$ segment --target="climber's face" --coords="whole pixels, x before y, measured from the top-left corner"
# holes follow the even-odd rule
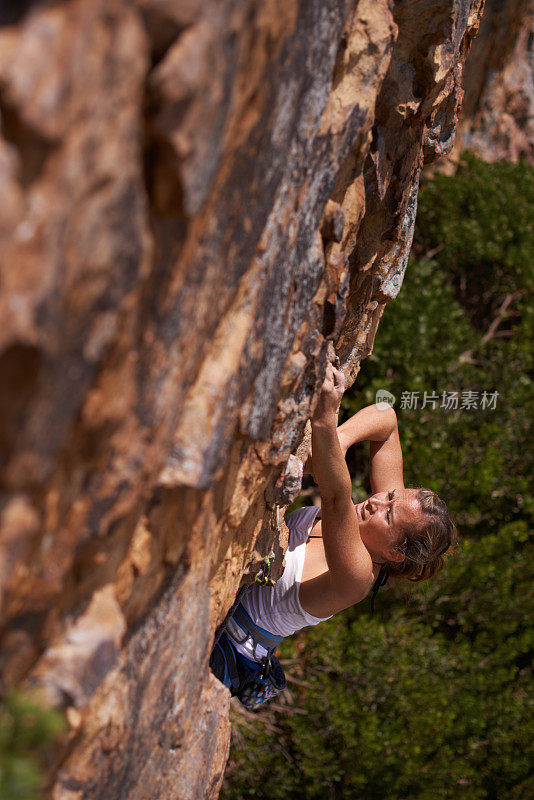
[[[356,505],[360,533],[362,540],[369,551],[374,561],[378,563],[385,561],[402,561],[404,557],[397,549],[397,545],[401,543],[410,529],[416,525],[421,515],[421,510],[416,489],[395,490],[376,493],[363,502]]]

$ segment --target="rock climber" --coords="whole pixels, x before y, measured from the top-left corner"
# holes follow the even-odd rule
[[[283,672],[273,655],[281,639],[307,626],[314,625],[361,601],[370,593],[372,605],[378,588],[390,577],[418,581],[429,578],[442,569],[445,555],[456,542],[456,530],[445,504],[431,489],[404,487],[402,453],[394,409],[384,404],[364,408],[337,428],[339,407],[345,386],[344,374],[328,363],[325,379],[312,418],[312,444],[311,467],[320,492],[321,505],[298,509],[286,517],[290,536],[284,572],[273,588],[256,584],[245,592],[220,632],[210,663],[213,671],[245,704],[252,707],[260,705],[284,687]],[[351,445],[365,440],[370,440],[370,475],[372,494],[367,500],[354,505],[351,495],[352,484],[344,456]]]

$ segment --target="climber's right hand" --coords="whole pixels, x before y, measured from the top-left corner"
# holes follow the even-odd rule
[[[321,423],[333,423],[337,427],[337,420],[340,403],[345,389],[345,377],[343,373],[337,369],[329,362],[327,365],[326,373],[312,417],[312,426]]]

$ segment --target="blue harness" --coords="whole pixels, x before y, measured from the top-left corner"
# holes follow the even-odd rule
[[[272,634],[254,623],[243,606],[239,604],[225,620],[218,632],[210,661],[211,669],[219,679],[246,707],[257,708],[283,690],[286,684],[283,670],[274,654],[283,637]],[[255,660],[248,658],[237,650],[235,645],[244,643],[251,639]],[[227,628],[231,618],[242,631],[242,636],[238,637]],[[268,652],[263,656],[256,655],[260,644]]]

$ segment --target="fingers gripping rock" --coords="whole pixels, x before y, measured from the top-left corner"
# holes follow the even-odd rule
[[[340,361],[335,351],[333,343],[329,340],[327,350],[327,360],[338,370],[340,366]]]

